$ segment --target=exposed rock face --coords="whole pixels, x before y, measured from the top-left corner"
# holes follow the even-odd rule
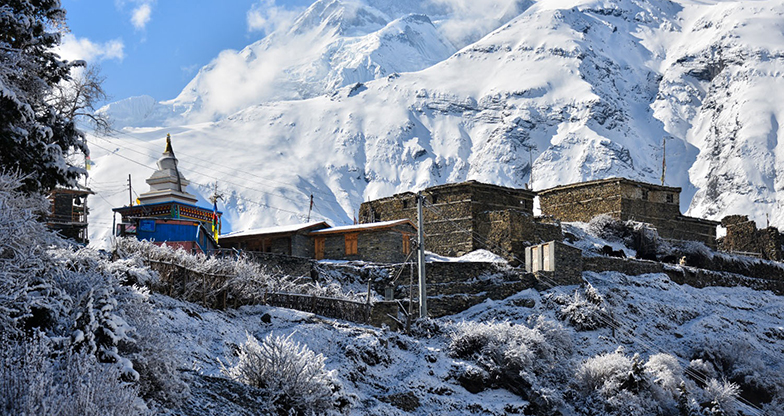
[[[472,179],[520,189],[530,182],[535,190],[586,180],[616,177],[659,183],[666,153],[666,185],[682,188],[680,210],[688,215],[716,220],[728,214],[745,213],[760,224],[769,213],[771,225],[784,226],[784,210],[779,206],[784,183],[778,174],[784,167],[778,143],[781,111],[779,91],[784,91],[784,4],[778,1],[735,1],[595,0],[512,2],[491,28],[461,37],[450,31],[460,17],[442,2],[349,2],[317,1],[288,32],[278,32],[240,51],[223,55],[203,70],[174,102],[170,113],[145,105],[125,105],[122,119],[130,123],[129,111],[172,115],[192,145],[207,147],[217,141],[226,142],[222,165],[242,166],[262,178],[276,178],[274,183],[248,179],[248,185],[263,192],[281,194],[320,192],[317,203],[326,217],[337,223],[349,223],[361,202],[401,192]],[[298,220],[284,211],[251,219],[257,212],[229,207],[227,213],[243,223],[258,226]],[[307,212],[306,205],[267,198],[262,203],[296,212]],[[195,127],[186,124],[205,115],[216,123]],[[273,52],[284,50],[296,61],[275,61]],[[238,190],[237,197],[257,198],[253,192]],[[190,180],[213,181],[189,173]]]

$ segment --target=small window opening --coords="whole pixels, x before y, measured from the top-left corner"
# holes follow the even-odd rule
[[[642,200],[648,200],[649,198],[649,191],[647,190],[642,190]]]
[[[432,204],[436,204],[438,200],[438,195],[434,194],[432,194],[431,197]]]
[[[667,195],[666,193],[666,202],[669,203],[673,203],[674,201],[674,197],[672,193],[668,193]]]

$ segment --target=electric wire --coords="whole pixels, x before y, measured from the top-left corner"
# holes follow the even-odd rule
[[[298,218],[303,219],[307,218],[307,215],[301,212],[294,211],[278,207],[265,203],[246,198],[239,195],[233,195],[237,199],[263,207],[296,215]],[[156,169],[126,156],[115,152],[113,153],[108,149],[96,143],[92,143],[90,144],[107,151],[116,156],[143,167],[155,171]],[[191,183],[202,186],[208,187],[209,185],[202,184],[197,182],[191,181]],[[239,186],[252,190],[259,191],[255,189],[242,185],[236,184],[234,185]],[[324,220],[330,220],[327,218],[319,215],[317,216]],[[225,182],[233,184],[232,182],[224,181]]]
[[[610,316],[606,316],[602,311],[599,311],[598,316],[602,323],[619,332],[625,335],[632,340],[637,342],[650,353],[651,352],[661,353],[662,349],[659,348],[654,344],[639,337],[630,330],[623,327],[621,322]],[[488,249],[501,249],[496,244],[492,244],[479,234],[471,230],[468,230],[456,223],[450,218],[446,216],[434,206],[427,204],[423,202],[423,206],[431,212],[450,223],[460,230],[470,235]],[[697,370],[692,369],[684,359],[675,354],[671,354],[684,365],[684,371],[702,384],[708,384],[708,377]],[[758,415],[762,415],[762,410],[758,407],[741,396],[738,396],[735,400],[750,408],[753,414]],[[560,285],[555,280],[550,278],[545,275],[541,275],[541,278],[551,284],[554,292],[564,295],[568,295],[559,289]],[[513,259],[519,262],[521,261],[516,255],[512,254]],[[586,278],[582,278],[590,284]]]
[[[189,161],[193,159],[207,163],[207,166],[201,164],[189,162],[194,165],[212,169],[216,166],[229,170],[231,172],[221,172],[227,174],[234,172],[253,177],[258,178],[260,182],[267,182],[279,185],[303,194],[310,195],[322,195],[331,199],[333,195],[319,190],[315,187],[308,193],[300,189],[293,186],[289,183],[278,181],[260,176],[252,172],[245,171],[234,167],[221,164],[213,160],[206,159],[192,154],[180,152],[180,155],[188,157]],[[114,129],[110,129],[111,132],[129,137],[137,142],[136,146],[154,152],[158,151],[157,150],[143,144],[147,142],[137,137],[131,133]],[[107,141],[106,136],[95,136]],[[121,138],[114,136],[107,136],[118,140]],[[327,201],[322,199],[326,203]]]

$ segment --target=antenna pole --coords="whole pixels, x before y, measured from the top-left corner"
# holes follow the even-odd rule
[[[130,206],[133,206],[132,186],[131,178],[131,174],[129,174],[128,177],[129,198],[129,202]]]
[[[417,196],[417,210],[418,256],[419,295],[419,306],[420,318],[425,318],[428,316],[427,311],[427,306],[426,283],[424,242],[423,219],[423,200],[424,198],[420,192]]]

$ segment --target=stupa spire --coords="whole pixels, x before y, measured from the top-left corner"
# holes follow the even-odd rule
[[[150,185],[150,190],[140,195],[139,199],[142,204],[146,204],[173,201],[194,204],[197,202],[197,198],[186,190],[189,181],[182,175],[178,168],[178,161],[174,154],[171,138],[170,134],[167,134],[165,150],[157,162],[158,169],[145,181]]]

